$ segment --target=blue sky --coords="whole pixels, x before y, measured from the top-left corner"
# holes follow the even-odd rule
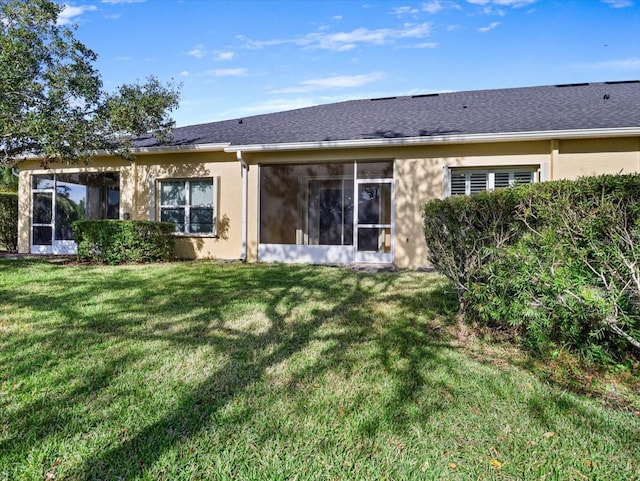
[[[351,99],[482,89],[569,83],[640,79],[640,0],[381,0],[272,0],[92,0],[67,2],[59,22],[78,25],[76,36],[99,55],[98,66],[107,89],[155,75],[164,81],[174,80],[182,84],[180,108],[173,114],[178,126],[215,121]]]

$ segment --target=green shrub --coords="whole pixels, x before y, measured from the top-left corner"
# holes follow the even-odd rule
[[[0,192],[0,245],[4,246],[5,249],[12,251],[17,249],[18,233],[18,194],[13,192]]]
[[[640,350],[640,174],[581,178],[576,181],[558,181],[520,187],[510,197],[508,191],[497,191],[469,197],[464,202],[455,197],[425,205],[425,235],[434,265],[455,284],[466,319],[481,322],[493,328],[512,330],[527,348],[540,352],[561,345],[599,362],[609,363]],[[428,218],[428,214],[439,220],[440,226]]]
[[[171,223],[144,221],[96,220],[85,220],[73,222],[73,234],[78,246],[78,259],[110,264],[118,264],[128,262],[136,262],[140,263],[171,260],[173,254],[175,225]]]
[[[468,196],[453,196],[443,200],[434,200],[426,203],[423,208],[423,228],[428,249],[429,259],[436,269],[450,280],[455,288],[459,298],[461,315],[465,308],[465,293],[474,281],[480,268],[493,260],[497,249],[510,242],[520,235],[521,227],[519,223],[515,222],[516,208],[524,191],[521,187],[490,191]]]

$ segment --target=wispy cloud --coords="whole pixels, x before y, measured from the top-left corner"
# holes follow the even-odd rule
[[[599,62],[574,64],[574,68],[587,69],[602,70],[625,71],[634,71],[632,70],[640,71],[640,57],[633,57],[625,59],[619,59]]]
[[[314,32],[295,39],[274,39],[263,41],[256,41],[243,36],[236,37],[243,42],[246,48],[258,49],[285,44],[291,44],[306,48],[325,49],[335,51],[347,51],[355,49],[359,45],[365,44],[372,45],[385,45],[400,39],[417,39],[426,37],[431,34],[431,23],[427,22],[419,24],[405,24],[402,28],[394,29],[390,28],[378,29],[359,28],[348,32]]]
[[[427,13],[432,14],[438,13],[440,11],[444,9],[444,7],[439,0],[433,0],[428,2],[427,2],[422,5],[422,10]]]
[[[268,113],[284,111],[302,108],[320,104],[317,99],[309,98],[298,98],[296,99],[274,99],[225,111],[216,113],[219,120],[223,120],[227,119]]]
[[[437,42],[421,42],[423,43],[419,43],[413,46],[413,48],[424,49],[430,49],[435,48],[439,45],[438,44]]]
[[[186,77],[190,75],[189,71],[185,70],[182,71],[178,74],[183,77]]]
[[[89,11],[93,11],[97,10],[97,7],[93,5],[75,6],[64,5],[62,10],[58,17],[57,22],[58,25],[67,25],[73,23],[75,18]]]
[[[280,94],[285,93],[305,93],[321,91],[332,89],[355,88],[384,78],[384,74],[380,72],[374,72],[369,74],[348,76],[333,76],[329,77],[304,80],[299,85],[282,89],[275,90],[269,93],[276,93]]]
[[[431,14],[435,14],[443,10],[448,9],[460,10],[461,8],[458,2],[448,0],[431,0],[422,4],[422,11]]]
[[[101,3],[112,4],[119,4],[138,3],[143,3],[147,1],[145,0],[101,0]]]
[[[537,2],[539,0],[467,0],[468,3],[478,5],[491,5],[509,7],[518,8],[526,6]]]
[[[187,52],[187,55],[197,58],[203,58],[205,54],[204,50],[204,46],[200,44],[196,45],[192,49]]]
[[[235,57],[236,53],[228,51],[223,51],[225,52],[217,52],[215,59],[215,60],[220,61],[226,61],[231,60]]]
[[[391,10],[391,14],[395,16],[400,17],[407,15],[414,15],[418,14],[420,10],[418,8],[410,6],[399,6],[401,7],[396,7]]]
[[[609,5],[614,8],[622,8],[631,7],[635,4],[633,0],[601,0],[605,3]]]
[[[429,0],[423,3],[419,8],[415,6],[403,6],[397,7],[391,10],[391,14],[400,17],[407,15],[408,16],[415,16],[421,12],[433,15],[445,9],[461,9],[460,5],[456,2],[451,0]]]
[[[232,77],[243,76],[247,74],[248,70],[245,68],[231,68],[227,69],[220,69],[208,70],[203,73],[207,76],[220,77]]]
[[[485,33],[490,31],[494,29],[500,25],[502,23],[500,22],[492,22],[491,24],[485,27],[477,28],[478,32]]]

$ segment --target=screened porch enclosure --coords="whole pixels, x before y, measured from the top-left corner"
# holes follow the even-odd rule
[[[72,225],[73,221],[88,219],[115,219],[119,218],[120,188],[119,183],[120,175],[116,172],[101,173],[43,174],[31,176],[32,207],[31,226],[31,252],[43,254],[75,254],[76,245],[73,239]]]
[[[345,264],[357,262],[389,263],[393,261],[393,162],[351,162],[326,164],[260,165],[260,201],[258,258],[263,261],[327,263]]]

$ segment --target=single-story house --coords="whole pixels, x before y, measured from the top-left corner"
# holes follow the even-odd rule
[[[137,140],[133,163],[113,156],[96,157],[89,165],[54,165],[45,170],[33,160],[19,163],[20,191],[19,252],[27,253],[68,254],[76,250],[69,223],[78,218],[163,220],[176,223],[176,254],[183,258],[241,259],[251,261],[346,264],[357,263],[392,263],[401,268],[428,266],[420,208],[426,200],[499,188],[508,185],[608,173],[640,172],[640,81],[618,81],[405,96],[349,101],[174,129],[170,143],[161,146],[151,136]]]

